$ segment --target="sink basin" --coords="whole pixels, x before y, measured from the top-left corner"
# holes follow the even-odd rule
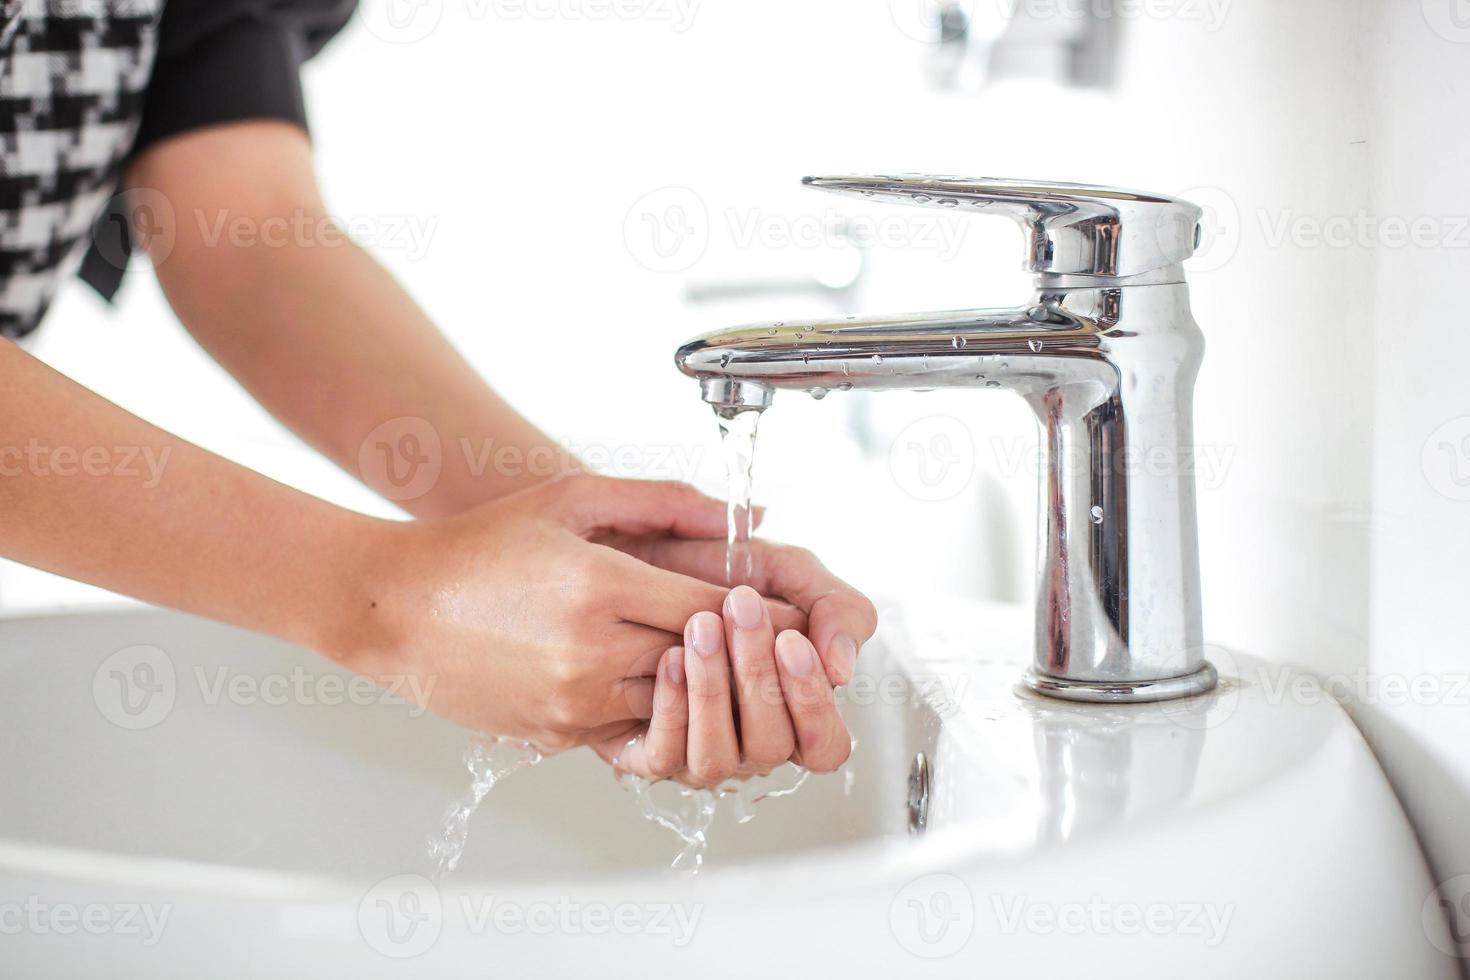
[[[633,799],[587,751],[552,758],[495,786],[471,822],[468,847],[456,873],[432,883],[426,841],[467,786],[464,731],[363,685],[309,653],[254,634],[171,613],[139,609],[0,620],[0,668],[9,697],[0,742],[0,927],[7,966],[24,977],[513,976],[639,975],[784,976],[840,969],[845,976],[1066,977],[1456,977],[1455,963],[1437,951],[1444,924],[1423,911],[1433,886],[1411,829],[1372,755],[1343,712],[1311,683],[1246,656],[1211,651],[1224,680],[1214,694],[1166,704],[1097,707],[1049,701],[1015,688],[1031,656],[1030,611],[1004,605],[889,606],[843,707],[858,744],[846,770],[758,804],[742,824],[727,800],[710,830],[705,869],[694,879],[668,870],[680,841],[640,815]]]

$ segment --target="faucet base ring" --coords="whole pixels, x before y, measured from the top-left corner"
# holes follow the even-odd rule
[[[1064,679],[1045,674],[1033,667],[1028,669],[1023,679],[1023,686],[1039,694],[1064,700],[1088,703],[1142,703],[1176,699],[1204,694],[1214,689],[1218,681],[1217,670],[1207,661],[1197,670],[1187,675],[1151,680],[1127,681],[1097,681]]]

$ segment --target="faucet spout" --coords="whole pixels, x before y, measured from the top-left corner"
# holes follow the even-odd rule
[[[704,335],[678,349],[677,366],[700,382],[704,399],[717,407],[767,407],[778,390],[865,391],[942,388],[1006,389],[1023,396],[1038,417],[1043,452],[1035,664],[1025,683],[1039,692],[1075,700],[1120,702],[1157,700],[1205,692],[1217,682],[1214,669],[1204,660],[1199,595],[1191,409],[1193,385],[1204,343],[1191,315],[1183,282],[1148,285],[1040,286],[1029,304],[1019,307],[755,324]]]

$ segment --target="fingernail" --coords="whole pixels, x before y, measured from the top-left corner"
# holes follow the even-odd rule
[[[837,634],[830,643],[828,656],[832,667],[844,683],[852,679],[858,652],[857,646],[854,640],[843,634]]]
[[[757,592],[748,586],[738,586],[728,594],[726,605],[738,628],[745,630],[751,630],[760,627],[764,614],[764,603]]]
[[[798,677],[805,676],[813,670],[814,658],[810,645],[800,634],[793,631],[785,631],[776,640],[776,652],[783,667],[788,674]]]
[[[686,678],[683,657],[685,652],[680,648],[672,648],[666,656],[666,676],[673,683],[677,685],[684,685]]]
[[[709,612],[700,612],[689,621],[689,642],[701,657],[710,657],[720,652],[723,637],[722,624],[719,616]]]

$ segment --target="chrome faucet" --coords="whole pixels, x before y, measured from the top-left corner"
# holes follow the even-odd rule
[[[1204,341],[1191,315],[1181,262],[1199,247],[1201,209],[1187,202],[1158,195],[1076,184],[926,176],[806,177],[809,187],[875,200],[1010,217],[1022,226],[1036,290],[1026,306],[757,324],[703,335],[677,351],[679,369],[700,381],[703,399],[724,414],[768,408],[778,388],[813,392],[961,387],[1010,389],[1025,398],[1039,417],[1046,463],[1042,479],[1035,660],[1023,682],[1038,693],[1081,702],[1155,701],[1207,692],[1216,685],[1216,670],[1203,658],[1191,416],[1193,389]]]

